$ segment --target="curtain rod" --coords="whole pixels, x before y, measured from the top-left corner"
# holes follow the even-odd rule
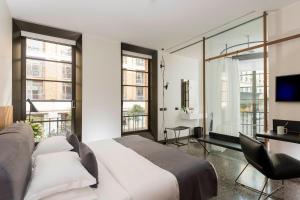
[[[224,33],[239,27],[249,23],[257,20],[263,18],[263,15],[262,15],[258,17],[257,17],[242,23],[225,30],[217,33],[210,36],[206,37],[206,40],[210,39]],[[200,40],[193,43],[180,48],[175,50],[169,53],[172,54],[187,48],[199,43],[203,42],[203,39]]]

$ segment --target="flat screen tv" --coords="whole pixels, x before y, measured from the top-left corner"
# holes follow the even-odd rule
[[[276,77],[276,101],[279,102],[300,102],[300,74],[298,75],[293,75]]]

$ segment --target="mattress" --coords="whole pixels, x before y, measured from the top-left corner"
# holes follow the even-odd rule
[[[103,140],[90,143],[88,145],[93,150],[99,164],[104,166],[110,174],[108,175],[114,179],[113,184],[118,184],[118,191],[126,192],[130,199],[135,200],[152,200],[156,199],[163,200],[179,200],[179,192],[177,180],[171,173],[159,167],[132,150],[111,139],[107,140]],[[105,192],[108,192],[104,195],[115,195],[109,192],[118,193],[111,186],[110,190],[104,181],[101,185],[101,176],[99,182],[98,194],[101,195],[101,190],[105,190],[101,187],[106,187]],[[123,196],[111,198],[106,198],[116,200],[119,198],[125,198],[126,194],[123,194]]]
[[[100,179],[100,184],[97,193],[104,198],[117,200],[120,199],[145,200],[151,200],[155,199],[162,200],[204,200],[217,195],[217,176],[213,166],[207,161],[184,153],[175,148],[168,147],[138,136],[129,136],[116,139],[111,139],[92,142],[88,144],[95,153],[99,166]],[[113,196],[117,193],[121,194],[118,196]]]

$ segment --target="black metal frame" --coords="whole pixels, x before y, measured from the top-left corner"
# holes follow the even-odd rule
[[[70,46],[72,47],[72,93],[73,97],[72,110],[72,116],[74,116],[72,120],[72,132],[76,134],[81,141],[82,127],[82,34],[80,33],[57,28],[36,24],[15,19],[13,19],[13,24],[12,54],[12,61],[13,65],[12,70],[12,86],[13,90],[12,94],[12,98],[14,109],[14,121],[22,120],[26,119],[26,54],[26,38],[21,36],[21,31],[26,31],[34,33],[76,41],[76,45],[62,44],[57,42],[47,41],[39,39],[28,37],[29,39],[33,39],[46,42],[50,42],[61,45]],[[71,64],[69,62],[59,61],[58,62],[62,63]],[[51,62],[57,62],[58,61],[52,60],[44,60]],[[30,59],[34,59],[36,58],[28,57]]]
[[[123,84],[123,71],[122,67],[123,61],[123,55],[127,54],[123,54],[123,50],[132,52],[137,53],[144,54],[152,56],[152,60],[148,59],[149,63],[148,64],[148,85],[149,89],[148,94],[148,107],[149,105],[148,112],[148,130],[140,130],[136,132],[122,132],[122,135],[126,135],[140,132],[149,131],[153,136],[156,141],[158,140],[157,125],[158,127],[157,116],[157,77],[157,60],[158,54],[156,50],[154,50],[129,44],[125,43],[121,43],[121,84]],[[120,125],[122,130],[123,116],[123,87],[121,87],[121,123]],[[135,56],[131,56],[130,54],[131,57],[139,58],[141,57]],[[138,72],[142,72],[139,70],[135,71]],[[130,70],[125,70],[128,71],[132,71]]]
[[[263,99],[257,97],[257,88],[263,88],[266,86],[262,85],[257,85],[256,81],[257,76],[262,76],[264,79],[264,73],[258,73],[255,71],[251,71],[251,73],[243,74],[240,75],[240,77],[252,77],[252,86],[239,87],[242,88],[251,88],[252,90],[252,98],[246,99],[240,99],[243,100],[247,100],[252,101],[252,107],[253,105],[252,112],[240,112],[240,114],[251,113],[252,113],[252,122],[250,125],[249,123],[245,124],[240,124],[242,128],[243,132],[245,126],[251,126],[252,132],[253,133],[252,137],[256,136],[255,135],[258,131],[258,127],[263,127],[264,130],[264,124],[261,124],[260,121],[261,118],[257,118],[256,114],[258,113],[259,114],[263,113],[264,115],[264,111],[257,111],[257,107],[258,107],[260,103],[257,103],[261,101],[264,102],[264,98],[261,98]],[[267,85],[267,89],[269,86],[270,85]],[[266,115],[262,116],[265,117],[265,116]]]
[[[51,119],[46,120],[32,121],[32,123],[46,123],[57,122],[57,126],[58,126],[58,122],[66,121],[71,121],[71,129],[73,129],[74,117],[72,111],[72,104],[75,100],[75,94],[73,94],[74,89],[75,85],[73,82],[75,82],[73,74],[75,65],[74,64],[74,59],[73,52],[74,50],[71,45],[58,44],[58,45],[66,46],[71,47],[71,62],[67,61],[61,61],[45,59],[41,58],[37,58],[29,56],[27,56],[27,39],[39,41],[48,43],[57,44],[54,42],[30,38],[25,38],[26,42],[26,47],[24,48],[25,54],[25,70],[24,68],[25,74],[25,87],[27,91],[27,81],[33,81],[45,83],[46,82],[62,83],[67,83],[71,84],[72,90],[72,98],[69,100],[31,100],[34,102],[70,102],[71,104],[70,111],[71,115],[71,119],[69,120],[60,120],[62,119],[50,120]],[[72,73],[71,81],[59,80],[50,80],[42,79],[36,78],[38,79],[27,78],[27,60],[35,60],[47,62],[51,62],[71,65]]]
[[[266,178],[263,188],[260,190],[256,189],[246,185],[239,182],[238,181],[238,180],[240,177],[244,172],[249,165],[249,163],[246,164],[246,165],[240,173],[235,180],[235,184],[238,185],[239,185],[245,188],[255,192],[259,194],[258,200],[260,200],[263,195],[267,196],[263,199],[266,200],[269,198],[273,198],[275,197],[272,197],[276,192],[284,188],[284,180],[282,180],[282,185],[273,190],[271,193],[265,193],[264,191],[266,187],[269,180],[270,179],[266,177]],[[279,199],[280,198],[275,198],[277,199]]]
[[[122,67],[121,71],[122,75],[122,80],[121,84],[122,92],[122,118],[122,124],[121,130],[122,128],[122,134],[128,134],[146,131],[149,131],[149,125],[150,127],[149,120],[149,112],[151,107],[150,102],[149,100],[151,99],[150,96],[150,71],[151,61],[150,59],[142,58],[134,56],[123,54],[122,55]],[[134,117],[139,116],[147,116],[148,118],[148,124],[146,129],[137,130],[131,131],[124,131],[123,128],[123,122],[124,118],[129,117],[131,116],[124,116],[123,113],[123,103],[125,102],[147,102],[148,110],[147,114],[141,115],[137,115]],[[128,71],[132,72],[139,73],[147,74],[148,82],[146,86],[134,85],[123,84],[123,78],[124,74],[123,73],[124,71]],[[127,100],[123,99],[124,86],[125,87],[146,88],[148,88],[148,95],[147,99],[141,100]],[[141,59],[148,61],[148,69],[147,71],[135,70],[131,70],[123,69],[123,57],[129,57]]]

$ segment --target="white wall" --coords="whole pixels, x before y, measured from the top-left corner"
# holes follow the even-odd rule
[[[83,120],[83,124],[82,137],[84,142],[108,138],[121,137],[121,49],[120,42],[112,41],[96,36],[87,34],[83,34],[83,112],[82,116]]]
[[[300,121],[300,103],[281,103],[275,102],[275,76],[294,74],[300,74],[300,58],[299,54],[300,50],[300,39],[296,39],[269,47],[270,83],[270,123],[272,119],[295,120]],[[300,26],[299,22],[300,14],[300,2],[298,2],[282,9],[270,15],[268,19],[269,23],[269,40],[277,39],[277,38],[291,35],[300,33]],[[272,152],[283,152],[300,159],[300,145],[291,143],[281,142],[270,140],[270,148]],[[270,128],[272,129],[272,124],[270,124]]]
[[[0,106],[9,105],[11,105],[12,101],[12,19],[5,0],[0,0]]]
[[[200,87],[202,88],[200,81],[202,82],[199,77],[203,75],[199,74],[202,72],[202,65],[199,64],[199,60],[185,57],[179,56],[173,54],[171,55],[169,54],[165,56],[166,71],[165,80],[170,83],[169,87],[165,94],[165,106],[168,109],[165,113],[165,127],[185,126],[194,127],[199,125],[199,120],[195,121],[190,121],[181,119],[180,114],[180,110],[175,110],[175,107],[181,108],[181,79],[192,80],[196,82],[198,89],[196,89],[196,96],[199,98],[196,100],[198,103],[198,110],[200,105],[201,110],[198,112],[202,112],[202,104],[199,99]],[[159,68],[158,74],[158,140],[163,140],[164,138],[162,124],[162,111],[159,110],[162,106],[162,72],[160,68]],[[168,138],[174,138],[173,132],[168,132]],[[181,137],[182,136],[188,135],[188,131],[182,131]],[[161,54],[159,54],[159,64],[160,62]]]

